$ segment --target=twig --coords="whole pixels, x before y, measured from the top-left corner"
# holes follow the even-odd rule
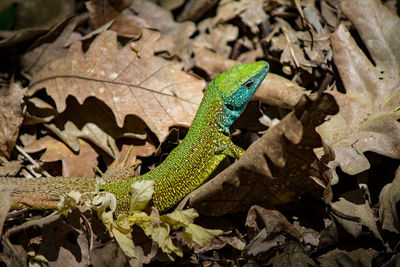
[[[31,157],[18,145],[16,145],[16,147],[17,151],[21,154],[38,169],[43,171],[41,172],[44,176],[48,177],[52,177],[47,171],[43,170],[43,168]],[[34,175],[36,176],[35,173]],[[37,176],[36,178],[38,178]]]

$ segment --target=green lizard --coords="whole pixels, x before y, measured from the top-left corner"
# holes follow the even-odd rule
[[[227,156],[238,158],[243,154],[243,149],[233,144],[229,137],[229,129],[232,124],[242,113],[268,72],[269,66],[267,62],[260,61],[252,63],[236,65],[226,72],[221,74],[209,83],[196,115],[186,137],[170,154],[162,163],[153,170],[138,177],[126,177],[126,179],[108,179],[100,189],[114,194],[117,199],[117,213],[129,213],[131,195],[130,197],[131,184],[140,180],[155,180],[152,204],[162,212],[172,207],[188,194],[205,182],[223,159]],[[75,177],[55,177],[53,178],[27,179],[11,178],[0,178],[0,184],[9,183],[17,184],[17,188],[13,192],[14,202],[13,206],[17,207],[22,203],[35,208],[48,208],[45,203],[53,198],[58,199],[60,195],[76,190],[82,192],[93,192],[95,187],[95,179]]]

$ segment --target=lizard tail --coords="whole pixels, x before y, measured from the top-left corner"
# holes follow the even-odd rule
[[[11,194],[12,200],[12,209],[28,208],[37,209],[56,209],[61,196],[65,195],[71,191],[87,192],[91,192],[95,191],[96,180],[93,178],[69,177],[38,178],[26,179],[28,178],[16,178],[0,177],[0,185],[10,185],[13,189]]]

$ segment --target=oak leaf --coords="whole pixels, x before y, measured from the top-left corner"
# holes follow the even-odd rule
[[[202,97],[202,92],[205,82],[194,77],[182,71],[181,63],[173,63],[153,55],[153,48],[159,37],[159,33],[146,29],[139,40],[118,50],[115,32],[107,31],[100,34],[93,42],[85,54],[80,43],[74,43],[71,47],[67,57],[48,63],[32,80],[28,93],[32,95],[42,88],[46,88],[47,94],[54,99],[58,113],[66,110],[66,100],[69,95],[74,96],[81,105],[90,96],[97,98],[109,106],[119,127],[123,127],[127,115],[134,115],[141,118],[156,135],[161,140],[167,135],[169,126],[178,123],[190,124],[194,116]]]
[[[400,19],[377,0],[342,1],[341,6],[343,11],[350,19],[357,29],[374,62],[371,62],[358,46],[344,25],[342,23],[331,37],[334,60],[346,90],[345,94],[335,91],[330,92],[335,98],[340,108],[340,112],[316,129],[321,136],[324,142],[335,154],[335,161],[331,163],[333,167],[340,166],[343,171],[351,175],[357,174],[368,169],[370,165],[367,158],[362,154],[366,151],[370,151],[393,158],[400,159],[400,125],[399,121],[400,115],[400,48]]]

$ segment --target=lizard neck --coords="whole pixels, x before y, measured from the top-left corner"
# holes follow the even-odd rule
[[[221,98],[211,93],[207,93],[207,89],[206,92],[200,105],[197,113],[188,132],[188,136],[197,137],[200,135],[204,134],[204,132],[209,130],[213,131],[217,131],[225,135],[229,136],[229,129],[235,118],[229,118],[227,110],[222,101]]]

